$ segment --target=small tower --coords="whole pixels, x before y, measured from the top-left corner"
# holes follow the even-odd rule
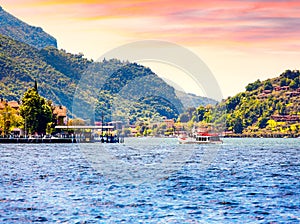
[[[35,78],[35,83],[34,88],[37,93],[38,93],[38,87],[36,79]]]

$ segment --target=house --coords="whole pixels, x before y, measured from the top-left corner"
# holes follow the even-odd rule
[[[263,94],[260,94],[256,97],[259,99],[267,99],[269,95],[270,94],[261,93]]]
[[[19,102],[15,101],[10,101],[8,102],[8,106],[9,106],[14,109],[18,111],[20,106]]]
[[[298,115],[272,115],[271,118],[277,122],[288,122],[286,121],[291,122],[299,122],[300,120],[300,116]]]
[[[279,86],[274,86],[274,90],[277,91],[281,91],[281,87]]]
[[[272,90],[264,90],[263,93],[268,94],[272,93]]]
[[[300,92],[294,91],[292,92],[286,92],[286,95],[290,97],[299,96],[300,94]]]
[[[20,106],[18,102],[16,101],[7,101],[3,99],[1,99],[0,102],[0,111],[4,110],[6,106],[7,108],[7,106],[9,107],[16,110],[17,111],[18,111]]]
[[[288,86],[283,86],[282,85],[281,90],[286,91],[290,89],[290,87]]]
[[[165,125],[166,123],[167,129],[173,128],[174,126],[174,122],[175,124],[174,119],[165,119],[164,121]]]
[[[6,101],[2,99],[0,101],[0,111],[4,110],[5,106],[7,105],[7,101]]]
[[[67,108],[64,106],[55,106],[54,110],[53,111],[53,115],[57,122],[57,125],[65,125],[66,121],[65,119],[67,118]]]

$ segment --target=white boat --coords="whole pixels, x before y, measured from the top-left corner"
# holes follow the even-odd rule
[[[222,144],[223,142],[218,134],[212,133],[202,132],[198,132],[196,133],[195,133],[191,136],[179,136],[178,140],[180,144]]]

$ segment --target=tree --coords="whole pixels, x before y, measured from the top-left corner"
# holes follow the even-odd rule
[[[264,85],[264,90],[273,90],[273,86],[270,80],[267,80]]]
[[[262,129],[266,127],[268,124],[269,119],[267,117],[262,117],[259,121],[258,123],[258,127]]]
[[[253,91],[257,89],[261,86],[261,82],[259,79],[253,83],[249,83],[246,87],[246,91]]]
[[[281,102],[278,107],[278,111],[280,115],[285,115],[287,112],[287,108],[285,104],[281,104]]]
[[[206,108],[203,106],[201,106],[197,108],[198,121],[203,121],[204,120],[204,116],[206,111]]]
[[[293,89],[297,89],[298,87],[298,85],[296,81],[292,80],[289,85],[290,88]]]
[[[42,134],[46,133],[47,125],[48,123],[52,121],[52,111],[45,98],[41,97],[38,93],[36,88],[30,88],[24,95],[22,99],[22,104],[20,107],[20,114],[23,118],[25,122],[25,125],[28,131],[28,133],[33,133],[37,132],[38,134]]]
[[[240,134],[242,133],[244,128],[243,125],[242,120],[239,116],[234,122],[234,124],[233,128],[235,133]]]
[[[194,107],[189,107],[187,110],[188,116],[189,114],[189,119],[191,120],[193,116],[196,111],[196,108]]]
[[[0,131],[0,134],[8,135],[14,127],[18,127],[20,126],[22,122],[22,118],[18,115],[17,111],[9,106],[7,102],[5,102],[4,107],[5,108],[1,111],[0,112],[0,128],[2,131],[2,133]]]
[[[280,86],[282,87],[287,85],[287,79],[283,77],[283,78],[280,79]]]
[[[226,103],[227,107],[227,112],[229,112],[235,110],[235,109],[237,106],[238,105],[239,105],[241,99],[241,95],[239,94],[233,97],[229,97]]]
[[[295,71],[287,70],[285,72],[280,75],[280,77],[285,77],[292,80],[296,78],[297,76],[298,78],[300,74],[299,70],[293,70]]]
[[[84,120],[79,118],[74,118],[76,119],[72,119],[68,121],[68,125],[71,126],[77,126],[86,125],[85,121]]]
[[[128,128],[124,128],[122,131],[122,135],[125,137],[127,137],[131,134],[131,130]]]

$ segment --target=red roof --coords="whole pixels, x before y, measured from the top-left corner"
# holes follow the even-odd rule
[[[203,132],[197,132],[198,135],[203,136],[220,136],[216,133],[213,133]]]

